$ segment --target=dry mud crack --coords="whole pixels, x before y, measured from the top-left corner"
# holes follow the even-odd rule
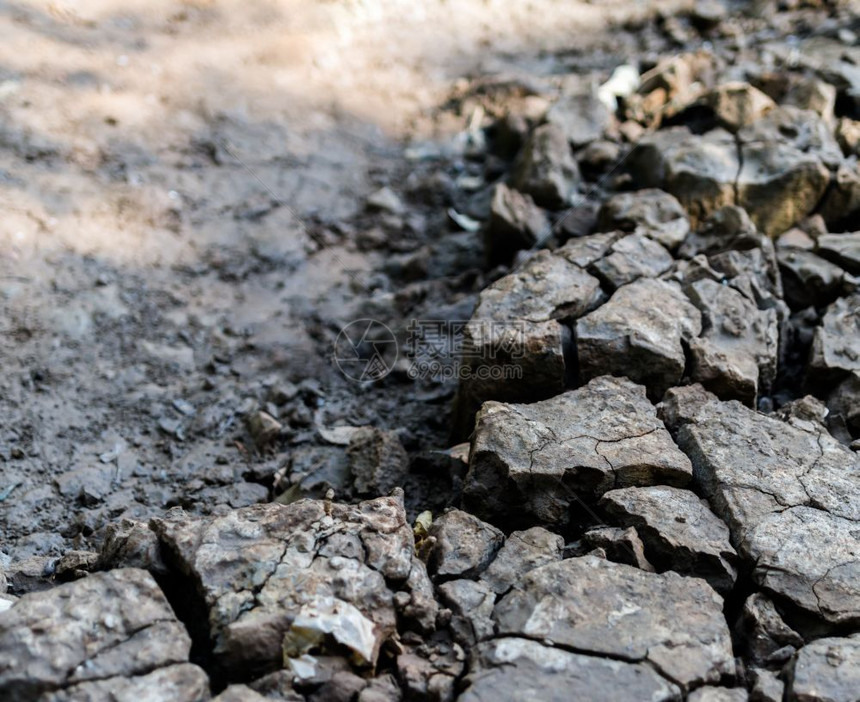
[[[851,2],[657,2],[634,8],[610,1],[499,8],[492,3],[306,3],[156,2],[145,10],[104,1],[85,9],[0,4],[0,194],[3,204],[0,315],[0,699],[12,702],[158,701],[281,702],[520,701],[858,702],[860,677],[860,16]]]

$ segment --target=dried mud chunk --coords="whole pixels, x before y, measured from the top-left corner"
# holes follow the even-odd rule
[[[772,238],[777,236],[813,212],[825,191],[830,179],[829,172],[818,155],[806,153],[786,144],[767,142],[742,145],[743,164],[737,177],[737,204],[746,209],[757,228]]]
[[[601,137],[613,119],[613,115],[598,97],[595,91],[587,90],[582,92],[563,96],[550,108],[546,116],[547,122],[559,128],[572,146],[579,147]]]
[[[787,699],[793,702],[850,702],[857,699],[858,690],[860,690],[860,634],[844,638],[823,638],[807,645],[800,650],[789,673],[788,691]]]
[[[640,279],[618,289],[606,304],[577,321],[575,335],[581,377],[585,380],[608,373],[626,376],[646,386],[650,397],[659,399],[666,390],[679,382],[684,374],[686,360],[683,345],[701,333],[701,315],[676,284],[652,279]]]
[[[465,498],[470,508],[482,516],[516,522],[567,523],[570,509],[582,499],[594,500],[612,487],[661,483],[684,485],[690,480],[690,462],[675,446],[641,387],[627,379],[604,376],[593,380],[585,386],[545,401],[524,405],[489,402],[479,412],[470,454],[470,466],[465,485]]]
[[[563,391],[566,377],[570,372],[568,359],[572,350],[568,322],[595,308],[605,297],[598,280],[566,257],[563,250],[556,253],[541,250],[520,269],[500,279],[481,292],[475,312],[463,332],[463,351],[461,380],[455,410],[455,425],[462,438],[467,438],[473,426],[475,413],[486,399],[517,402],[543,399]]]
[[[724,399],[737,399],[754,406],[760,393],[769,391],[776,377],[779,342],[779,321],[776,309],[760,310],[752,301],[733,288],[711,280],[700,280],[687,287],[688,297],[702,311],[704,331],[700,337],[690,342],[690,351],[693,363],[691,377]]]
[[[543,211],[537,207],[531,197],[523,194],[500,182],[495,189],[491,203],[489,220],[484,233],[485,245],[490,264],[509,263],[517,250],[529,248],[548,230],[549,222]]]
[[[44,591],[25,595],[0,617],[0,697],[7,699],[32,699],[43,693],[84,683],[112,678],[129,678],[188,661],[191,640],[152,576],[146,571],[129,568],[96,574]],[[64,699],[61,692],[56,699]],[[67,698],[74,699],[69,691]]]
[[[680,699],[680,691],[676,685],[662,676],[649,665],[570,652],[525,638],[507,637],[478,645],[476,652],[476,662],[466,681],[468,686],[459,699],[463,702],[514,702],[526,699],[540,700],[544,702],[567,702],[578,698],[592,702],[615,702],[620,699],[633,699],[660,702]]]
[[[504,535],[501,531],[466,512],[454,509],[447,512],[434,521],[430,529],[430,535],[436,539],[429,561],[429,571],[438,577],[477,577],[490,563],[504,542]]]
[[[674,262],[672,256],[658,243],[641,234],[632,234],[614,242],[606,256],[593,264],[593,271],[614,290],[641,277],[656,277],[670,269]]]
[[[785,623],[772,600],[760,593],[755,593],[746,599],[737,628],[738,632],[745,644],[745,651],[753,663],[762,666],[780,666],[794,654],[795,650],[803,645],[803,638]]]
[[[810,251],[794,248],[781,247],[777,253],[786,300],[795,310],[813,306],[821,307],[834,301],[841,292],[845,273],[840,267]]]
[[[395,630],[399,607],[420,604],[410,593],[410,588],[421,583],[410,577],[414,566],[423,567],[414,556],[414,537],[405,515],[401,495],[346,505],[324,501],[300,500],[289,505],[265,504],[234,510],[220,517],[192,518],[177,509],[152,522],[167,557],[197,591],[208,611],[208,625],[217,661],[226,671],[265,672],[281,667],[285,653],[290,658],[300,657],[303,642],[326,648],[329,644],[349,648],[358,664],[374,664],[380,646]],[[404,596],[395,598],[395,591],[403,588]]]
[[[793,425],[748,409],[735,401],[721,402],[698,385],[670,390],[662,406],[663,418],[672,429],[678,443],[692,461],[696,485],[709,502],[713,511],[729,525],[732,541],[742,559],[752,567],[752,579],[767,592],[789,602],[811,614],[825,627],[856,625],[860,618],[860,458],[815,424]]]
[[[598,224],[601,229],[606,231],[618,229],[630,232],[643,234],[672,250],[683,242],[690,230],[690,224],[685,210],[675,197],[654,187],[629,193],[620,193],[612,196],[603,203],[598,216]]]
[[[382,430],[372,427],[361,427],[351,438],[346,452],[356,491],[364,495],[377,495],[390,493],[393,488],[402,486],[408,469],[408,456],[395,432]]]
[[[816,329],[810,354],[808,372],[808,382],[820,389],[821,384],[826,385],[840,381],[852,373],[860,372],[860,292],[834,301],[827,310],[820,326]]]
[[[608,491],[599,503],[613,518],[625,527],[635,527],[644,542],[649,561],[663,570],[670,570],[703,578],[716,590],[724,595],[731,590],[737,577],[737,555],[730,543],[728,527],[692,491],[665,486],[652,486]]]
[[[734,673],[734,663],[729,632],[722,611],[723,601],[704,580],[668,573],[660,575],[586,555],[541,567],[528,574],[497,603],[494,614],[500,635],[529,637],[588,654],[607,656],[633,662],[650,662],[657,670],[684,687],[719,681],[723,675]]]
[[[533,527],[524,531],[516,531],[510,534],[490,565],[483,573],[481,578],[496,594],[502,594],[508,590],[518,578],[528,571],[545,564],[561,560],[565,540],[560,536],[540,527]]]
[[[860,232],[839,234],[825,234],[817,239],[817,254],[834,262],[846,271],[855,275],[860,275]]]
[[[209,680],[205,672],[197,666],[189,663],[185,663],[159,668],[149,673],[126,677],[117,677],[72,685],[62,690],[45,694],[39,698],[39,702],[78,702],[94,700],[117,700],[124,701],[156,699],[160,702],[204,702],[210,699],[210,691]]]
[[[534,130],[516,160],[510,181],[514,188],[531,196],[538,205],[555,209],[563,208],[569,201],[580,181],[580,173],[565,134],[557,125],[546,124]]]
[[[726,205],[735,204],[735,184],[740,167],[737,145],[734,136],[722,130],[714,130],[702,136],[694,135],[685,128],[671,128],[641,139],[638,150],[631,156],[631,171],[636,182],[645,187],[661,187],[677,198],[689,215],[691,226],[695,227],[713,212]]]

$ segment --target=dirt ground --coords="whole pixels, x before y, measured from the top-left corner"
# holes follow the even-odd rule
[[[319,427],[369,424],[397,431],[411,455],[447,448],[452,384],[416,383],[397,371],[378,384],[358,384],[343,377],[332,362],[332,343],[344,324],[363,317],[379,318],[399,330],[408,318],[468,319],[476,294],[496,272],[486,270],[479,234],[459,230],[446,216],[447,207],[468,208],[460,183],[482,171],[468,159],[469,130],[482,120],[469,96],[479,89],[514,94],[532,82],[557,87],[573,73],[604,80],[615,66],[650,49],[653,38],[636,30],[638,20],[687,3],[438,0],[294,1],[176,1],[0,2],[0,550],[5,561],[57,555],[70,547],[93,548],[105,524],[122,516],[144,518],[175,505],[205,513],[270,499],[275,475],[300,447],[322,444]],[[262,407],[284,426],[275,444],[262,449],[249,442],[244,418]],[[383,186],[390,186],[404,206],[369,212],[366,199]],[[450,491],[417,491],[411,502],[445,501]]]

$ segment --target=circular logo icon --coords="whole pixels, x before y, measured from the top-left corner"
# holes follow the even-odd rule
[[[336,338],[334,346],[334,361],[341,372],[350,379],[361,382],[380,380],[390,373],[398,357],[398,347],[396,337],[389,327],[379,321],[371,319],[361,319],[352,322],[343,327]]]

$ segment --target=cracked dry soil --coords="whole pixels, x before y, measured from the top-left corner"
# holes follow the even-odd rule
[[[160,0],[144,3],[0,3],[0,355],[0,700],[13,702],[160,701],[281,702],[518,701],[858,702],[860,686],[860,14],[850,1],[477,2]]]

